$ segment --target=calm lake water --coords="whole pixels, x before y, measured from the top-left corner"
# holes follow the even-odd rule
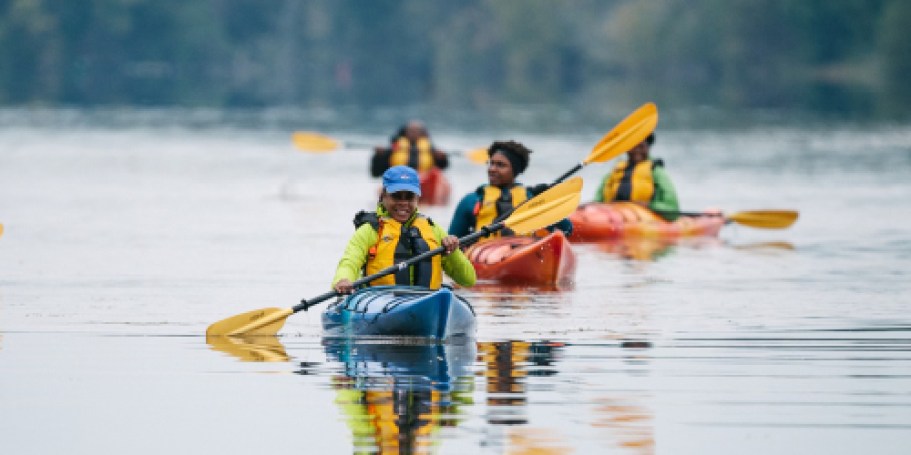
[[[664,157],[686,211],[715,207],[727,212],[769,208],[800,210],[800,219],[791,229],[771,231],[729,224],[718,237],[673,245],[579,245],[576,285],[562,290],[484,287],[457,291],[473,303],[480,319],[476,343],[440,346],[351,343],[321,338],[318,309],[291,316],[278,339],[206,343],[204,329],[221,318],[261,307],[289,307],[326,290],[358,209],[371,208],[378,182],[368,177],[365,150],[310,155],[293,149],[289,128],[243,128],[228,124],[186,128],[172,124],[103,126],[81,121],[23,121],[8,111],[0,130],[0,452],[11,454],[77,453],[340,453],[385,451],[453,453],[828,453],[907,453],[911,444],[911,229],[911,126],[812,125],[800,127],[683,128],[661,123],[653,155]],[[440,130],[433,139],[446,150],[471,149],[498,139],[518,139],[535,150],[525,183],[548,182],[584,158],[610,124],[595,132],[542,133]],[[484,182],[485,169],[454,157],[449,174],[459,197]],[[391,125],[370,129],[339,128],[330,133],[349,141],[380,143]],[[592,164],[582,172],[588,201],[611,164]],[[436,221],[447,226],[454,204],[424,210]]]

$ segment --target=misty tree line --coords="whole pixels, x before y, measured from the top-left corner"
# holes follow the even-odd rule
[[[500,104],[578,104],[625,99],[653,99],[736,107],[841,109],[842,105],[867,111],[907,113],[911,98],[911,1],[898,0],[452,0],[443,3],[418,0],[0,0],[0,105],[18,105],[347,106],[395,106],[416,104],[476,108]]]

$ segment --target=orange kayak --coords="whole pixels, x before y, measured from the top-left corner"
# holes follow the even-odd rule
[[[506,284],[549,285],[572,283],[577,260],[569,242],[561,231],[556,231],[542,238],[528,237],[502,237],[473,245],[465,252],[475,268],[478,280],[485,281],[495,281]]]
[[[421,174],[420,179],[421,190],[422,194],[419,203],[426,205],[446,205],[449,201],[451,190],[451,186],[444,174],[439,168],[434,168]]]
[[[573,231],[570,239],[575,242],[593,242],[627,237],[673,239],[683,237],[716,236],[726,220],[720,214],[707,212],[705,216],[682,216],[672,222],[667,221],[649,209],[634,203],[626,202],[614,202],[612,203],[590,203],[579,207],[569,218],[573,225]]]

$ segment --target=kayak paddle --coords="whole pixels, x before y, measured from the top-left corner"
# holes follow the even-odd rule
[[[537,195],[518,207],[504,220],[495,222],[459,239],[460,245],[469,244],[480,238],[507,227],[518,234],[529,233],[546,226],[553,224],[569,215],[578,205],[581,197],[582,181],[581,177],[576,177]],[[206,332],[207,337],[214,336],[275,335],[282,327],[287,317],[340,294],[335,289],[311,299],[305,300],[291,308],[266,308],[251,311],[227,318],[210,325]],[[446,251],[442,246],[391,266],[369,276],[356,280],[352,285],[356,288],[393,273],[421,261]]]
[[[769,229],[782,229],[791,226],[797,219],[799,215],[797,211],[789,210],[756,210],[739,212],[730,215],[725,215],[721,213],[701,212],[685,212],[657,211],[655,212],[664,215],[672,214],[691,217],[710,216],[723,216],[726,223],[735,223],[756,228]]]
[[[346,141],[342,142],[329,136],[313,132],[296,131],[292,135],[292,142],[299,150],[314,153],[329,153],[341,148],[361,148],[372,149],[373,145],[361,142]],[[451,155],[465,157],[470,161],[477,164],[485,164],[488,158],[487,148],[478,148],[467,151],[447,152]]]
[[[608,161],[627,152],[643,141],[653,132],[657,125],[658,119],[657,106],[650,102],[644,104],[626,117],[611,130],[602,137],[585,159],[556,180],[553,184],[558,184],[587,165],[594,162],[600,163]]]

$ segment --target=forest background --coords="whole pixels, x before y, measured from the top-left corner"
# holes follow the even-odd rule
[[[249,108],[284,106],[304,109],[349,107],[359,109],[408,106],[475,111],[505,106],[553,106],[596,117],[603,106],[620,103],[630,107],[648,99],[664,106],[710,107],[725,110],[785,110],[848,118],[908,119],[911,107],[911,2],[904,0],[451,0],[447,2],[374,0],[0,0],[0,107],[111,106]]]

